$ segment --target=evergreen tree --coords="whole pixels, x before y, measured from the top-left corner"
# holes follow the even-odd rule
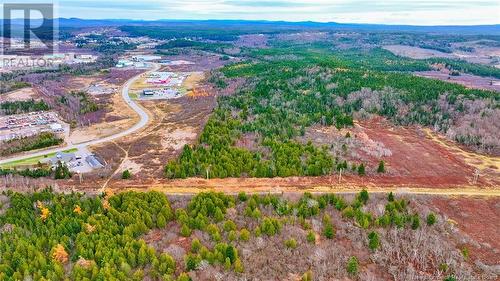
[[[250,238],[250,232],[246,229],[245,228],[240,231],[240,239],[243,241],[248,241]]]
[[[131,178],[131,174],[129,170],[127,169],[123,171],[122,174],[122,179],[129,179]]]
[[[366,204],[369,199],[369,195],[367,190],[363,189],[358,195],[357,198],[362,204]]]
[[[244,268],[243,264],[240,259],[236,259],[236,261],[234,263],[234,271],[237,273],[242,273],[244,272]]]
[[[359,265],[358,264],[358,260],[356,257],[352,256],[348,261],[347,267],[347,271],[350,275],[355,276],[358,274],[358,270]]]
[[[379,163],[377,170],[378,173],[385,173],[386,169],[385,171],[385,163],[382,159]]]
[[[193,254],[189,254],[185,256],[185,262],[186,270],[191,271],[196,270],[198,266],[200,261],[201,261],[199,256]]]
[[[393,202],[394,200],[394,195],[391,191],[388,195],[387,201],[388,200],[389,202]]]
[[[429,213],[427,217],[427,225],[430,226],[434,225],[436,222],[436,217],[434,213]]]
[[[165,227],[167,223],[165,218],[163,214],[160,213],[157,218],[157,227],[159,228],[163,228]]]
[[[373,251],[374,251],[379,247],[380,243],[379,237],[377,233],[373,231],[368,235],[369,241],[369,248]]]
[[[181,228],[181,235],[185,237],[189,237],[191,234],[191,230],[187,224],[183,224]]]
[[[363,176],[365,175],[365,167],[363,163],[361,163],[358,167],[358,175]]]
[[[194,253],[198,253],[201,249],[203,245],[202,244],[199,239],[196,238],[192,240],[191,245],[191,252]]]
[[[416,213],[412,218],[412,229],[415,230],[419,228],[420,226],[420,219],[418,215]]]
[[[55,169],[54,176],[55,179],[64,179],[71,178],[72,175],[68,168],[66,164],[65,164],[60,161],[58,161],[58,163]]]
[[[181,273],[177,279],[177,281],[192,281],[191,277],[186,273]]]

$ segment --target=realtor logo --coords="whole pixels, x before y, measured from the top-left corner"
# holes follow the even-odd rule
[[[39,3],[5,3],[2,5],[3,11],[3,20],[1,37],[3,38],[1,53],[5,54],[22,51],[29,51],[37,49],[43,50],[46,53],[53,53],[56,40],[56,34],[54,15],[54,5],[50,3],[39,4]]]

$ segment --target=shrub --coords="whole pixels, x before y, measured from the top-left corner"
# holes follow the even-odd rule
[[[240,240],[244,241],[248,241],[250,238],[250,232],[246,229],[242,229],[240,232]]]
[[[256,237],[260,237],[262,234],[261,228],[258,226],[254,229],[254,234]]]
[[[468,248],[464,246],[461,250],[461,252],[465,260],[467,260],[469,257],[469,250]]]
[[[248,198],[247,194],[245,192],[241,192],[238,194],[238,198],[241,202],[245,202]]]
[[[261,218],[261,213],[259,209],[260,208],[256,208],[252,211],[251,216],[252,218],[257,219]]]
[[[301,279],[301,281],[312,281],[313,279],[313,274],[311,270],[308,270],[308,271],[304,273]]]
[[[221,237],[220,232],[218,226],[214,224],[211,224],[207,226],[207,231],[209,234],[212,240],[216,241],[217,242],[221,240]]]
[[[285,246],[290,249],[295,249],[297,246],[297,242],[294,238],[290,238],[285,241]]]
[[[316,239],[315,234],[313,231],[309,231],[306,238],[309,243],[315,243]]]
[[[280,232],[281,228],[281,224],[278,220],[274,218],[270,218],[266,217],[261,224],[260,228],[262,232],[268,236],[273,236],[279,232]]]
[[[328,223],[324,225],[323,233],[325,237],[329,239],[333,239],[335,235],[335,231],[333,225],[330,223]]]
[[[354,218],[355,213],[352,207],[353,206],[349,206],[345,208],[342,212],[342,216],[349,219]]]

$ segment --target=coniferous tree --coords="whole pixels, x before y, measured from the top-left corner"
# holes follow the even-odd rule
[[[385,173],[386,169],[385,171],[385,163],[382,159],[379,163],[377,170],[378,173]]]
[[[363,176],[366,174],[365,169],[365,167],[363,163],[361,163],[358,167],[358,175]]]

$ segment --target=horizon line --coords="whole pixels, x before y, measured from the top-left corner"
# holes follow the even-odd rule
[[[68,17],[57,17],[56,20],[71,20],[94,21],[125,21],[148,22],[174,22],[178,21],[195,22],[210,21],[243,22],[255,22],[278,23],[291,23],[298,24],[303,23],[326,24],[353,25],[363,25],[386,26],[399,26],[422,27],[467,27],[490,26],[500,26],[500,23],[476,24],[459,24],[417,25],[410,24],[390,23],[348,22],[324,21],[318,21],[310,20],[302,21],[280,20],[275,20],[257,19],[253,20],[241,19],[167,19],[169,18],[161,19],[146,19],[124,18],[90,18]],[[14,18],[13,21],[22,20],[24,18]],[[40,20],[46,18],[34,18],[31,20]],[[0,21],[4,21],[3,16]]]

